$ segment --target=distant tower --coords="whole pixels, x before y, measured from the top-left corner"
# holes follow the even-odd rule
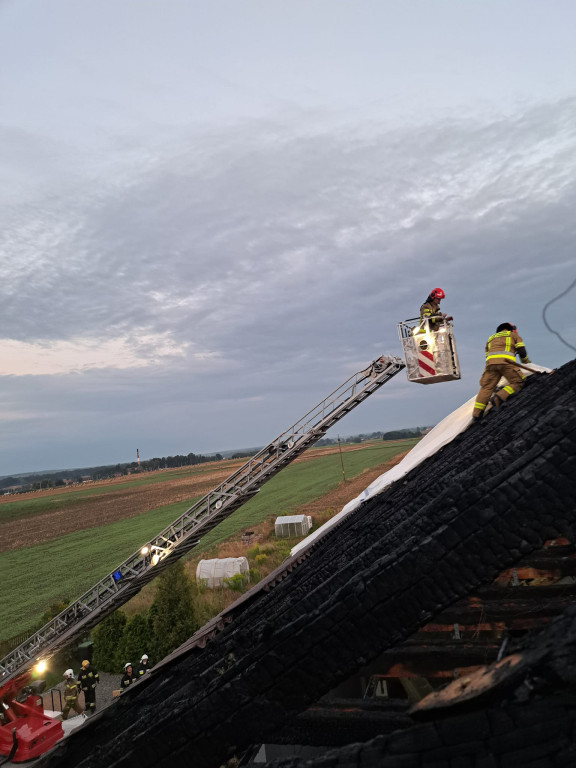
[[[140,462],[139,449],[137,449],[137,468],[140,469]]]

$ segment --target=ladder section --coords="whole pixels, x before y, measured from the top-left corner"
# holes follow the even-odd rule
[[[37,660],[45,660],[92,627],[127,601],[166,567],[196,546],[202,537],[256,494],[262,485],[285,467],[319,439],[338,421],[404,368],[404,362],[398,357],[384,356],[374,361],[368,368],[352,376],[294,424],[265,447],[219,485],[198,501],[171,524],[22,644],[0,661],[0,680],[4,680],[28,668]]]

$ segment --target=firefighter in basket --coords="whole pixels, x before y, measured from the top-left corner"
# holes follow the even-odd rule
[[[440,301],[445,298],[445,292],[440,288],[434,288],[430,293],[420,309],[420,333],[425,321],[428,320],[430,331],[438,331],[444,323],[453,320],[453,316],[448,316],[440,311]]]

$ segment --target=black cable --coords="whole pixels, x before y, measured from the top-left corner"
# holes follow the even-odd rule
[[[548,330],[559,338],[561,342],[576,352],[576,347],[573,346],[562,337],[558,332],[551,328],[546,319],[546,312],[549,306],[556,301],[564,296],[569,293],[576,284],[576,278],[570,285],[567,289],[547,303],[544,307],[542,311],[542,318],[545,325]]]

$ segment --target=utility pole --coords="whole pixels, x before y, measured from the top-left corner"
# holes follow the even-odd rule
[[[337,437],[339,449],[340,458],[341,466],[342,471],[343,481],[346,482],[345,470],[344,469],[343,459],[341,445],[339,434]]]

